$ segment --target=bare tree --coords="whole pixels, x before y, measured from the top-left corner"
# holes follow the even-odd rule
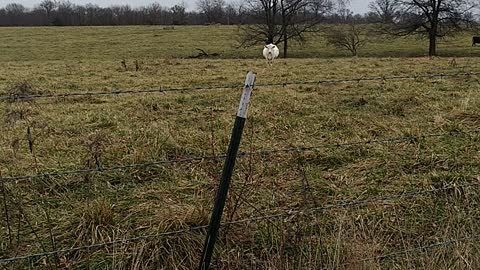
[[[246,47],[260,44],[264,42],[278,44],[283,42],[283,57],[287,57],[289,41],[292,40],[303,42],[306,40],[305,35],[310,32],[316,32],[319,24],[327,13],[333,9],[334,0],[246,0],[248,6],[251,19],[254,23],[243,26],[241,30],[240,45]]]
[[[237,10],[235,6],[234,5],[230,3],[225,7],[225,11],[226,23],[228,25],[232,24],[232,20],[233,22],[237,14]]]
[[[351,21],[345,29],[332,28],[327,31],[326,38],[328,44],[337,48],[341,49],[345,49],[351,52],[352,56],[357,56],[359,48],[364,47],[367,41],[366,38],[366,33],[362,29],[362,28],[357,25],[355,21]]]
[[[27,11],[27,10],[23,5],[16,3],[10,3],[12,4],[7,4],[4,9],[5,11],[6,20],[8,25],[16,25],[20,22],[21,23],[25,23],[28,25],[24,18]]]
[[[185,4],[183,1],[182,3],[174,5],[174,6],[170,8],[172,15],[173,19],[173,24],[176,25],[180,25],[185,23],[186,15],[186,9]]]
[[[146,7],[145,10],[145,11],[147,15],[147,20],[148,24],[153,25],[158,25],[160,20],[161,15],[164,10],[164,8],[158,3],[154,2]]]
[[[201,13],[205,16],[207,24],[208,23],[219,23],[222,21],[224,14],[224,9],[226,4],[224,0],[198,0],[197,2],[197,6]]]
[[[279,16],[279,0],[247,0],[247,12],[251,16],[250,20],[254,24],[247,24],[242,29],[241,45],[246,47],[255,45],[267,41],[268,43],[278,43],[279,39],[275,41],[273,40],[281,34],[278,26]]]
[[[306,42],[305,34],[309,32],[315,32],[318,25],[322,20],[326,10],[332,9],[332,2],[328,0],[280,0],[281,10],[281,32],[282,36],[281,41],[283,44],[283,56],[288,57],[288,41],[291,39],[301,42]]]
[[[344,8],[340,8],[336,13],[336,16],[338,20],[338,23],[344,24],[348,24],[349,23],[353,20],[354,14],[351,10],[345,7],[342,7]]]
[[[396,36],[404,36],[415,35],[424,36],[429,39],[429,56],[433,56],[437,55],[437,39],[447,37],[445,36],[454,35],[466,30],[476,27],[477,23],[474,18],[473,14],[473,10],[479,6],[479,0],[404,0],[398,2],[398,13],[391,24],[385,31]]]
[[[57,2],[56,16],[55,17],[52,22],[54,26],[59,26],[72,25],[74,20],[74,5],[70,2],[67,0],[63,0],[65,1],[61,1]]]
[[[5,6],[5,10],[7,14],[17,15],[21,15],[27,11],[27,10],[22,4],[16,3],[10,3]]]
[[[393,23],[396,14],[397,14],[399,6],[398,0],[375,0],[369,4],[369,8],[372,13],[377,17],[381,23]]]
[[[48,20],[50,20],[52,11],[55,9],[56,5],[56,3],[54,1],[50,0],[43,0],[39,5],[39,7],[46,11],[46,15]]]

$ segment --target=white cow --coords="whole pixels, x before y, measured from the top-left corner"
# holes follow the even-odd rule
[[[267,61],[267,64],[271,66],[273,65],[273,60],[279,56],[279,50],[277,46],[271,43],[267,45],[266,44],[263,50],[263,55]]]

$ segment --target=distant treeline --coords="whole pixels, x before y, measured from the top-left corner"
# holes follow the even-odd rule
[[[127,5],[120,6],[102,7],[93,4],[77,5],[67,1],[58,1],[45,0],[32,8],[27,8],[21,4],[11,3],[0,9],[0,26],[90,26],[113,25],[194,25],[217,24],[231,25],[256,23],[255,18],[242,4],[227,4],[222,0],[204,0],[204,6],[200,0],[197,4],[198,8],[194,11],[187,11],[183,4],[179,4],[172,7],[164,7],[157,3],[154,3],[144,7],[133,8]],[[350,13],[357,21],[365,23],[379,21],[374,14],[354,15]],[[338,13],[325,16],[325,22],[332,23],[340,23],[345,20],[345,14]]]

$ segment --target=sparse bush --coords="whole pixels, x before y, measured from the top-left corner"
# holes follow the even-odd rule
[[[326,38],[328,44],[339,49],[344,49],[349,50],[353,57],[358,55],[358,50],[366,45],[366,40],[364,31],[357,25],[352,21],[346,28],[341,30],[337,29],[328,30]]]

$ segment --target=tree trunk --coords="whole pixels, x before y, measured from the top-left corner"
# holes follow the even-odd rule
[[[436,44],[437,38],[437,33],[438,25],[436,20],[433,20],[431,29],[429,31],[429,55],[430,57],[438,55],[437,54],[437,48]]]
[[[286,10],[284,4],[284,0],[281,1],[282,17],[282,26],[283,44],[283,58],[287,58],[288,56],[288,42],[287,35],[288,37],[287,28],[287,21]]]
[[[437,38],[436,35],[431,33],[429,36],[429,56],[435,56],[437,55],[436,46],[436,42]]]

